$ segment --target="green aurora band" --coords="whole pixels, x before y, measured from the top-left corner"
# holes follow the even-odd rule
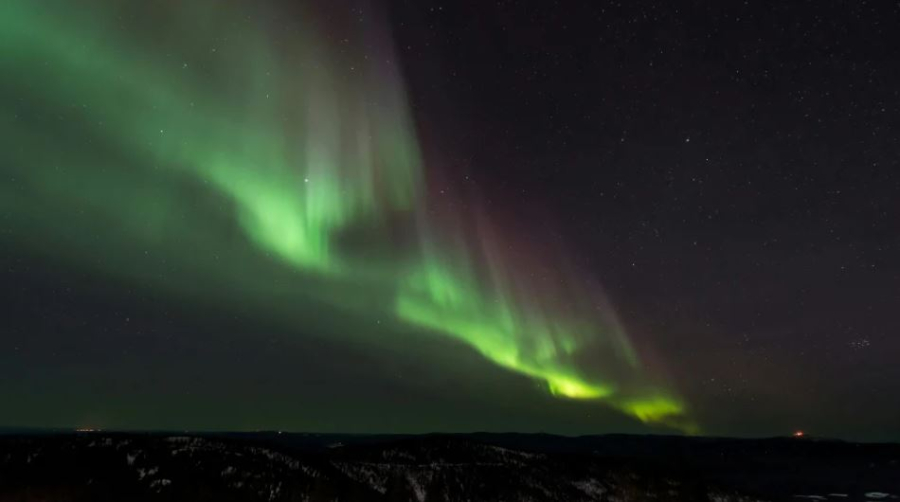
[[[400,325],[457,339],[498,365],[543,383],[559,397],[600,400],[640,420],[694,432],[682,401],[648,374],[610,306],[574,272],[561,271],[559,256],[527,264],[510,256],[506,242],[482,215],[440,217],[433,206],[397,62],[384,33],[367,28],[346,29],[348,37],[320,35],[308,12],[296,12],[297,23],[286,23],[279,12],[243,2],[88,2],[7,0],[0,4],[0,74],[5,106],[0,125],[4,140],[3,166],[12,182],[0,184],[0,210],[12,216],[13,243],[73,260],[144,285],[190,292],[201,276],[251,303],[257,293],[287,295],[298,305],[320,302],[341,305],[359,316],[392,317]],[[131,257],[142,252],[162,256],[166,273],[134,266]],[[535,280],[520,271],[539,269],[544,280]]]

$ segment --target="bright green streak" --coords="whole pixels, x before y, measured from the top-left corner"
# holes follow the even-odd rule
[[[242,303],[274,291],[295,297],[297,305],[317,301],[342,304],[359,316],[394,315],[398,321],[459,340],[498,365],[541,382],[557,397],[601,400],[645,422],[662,422],[686,429],[682,402],[649,379],[609,308],[563,310],[557,304],[579,302],[578,281],[561,275],[571,295],[551,304],[499,254],[477,252],[484,240],[482,235],[429,221],[419,150],[398,70],[379,37],[330,44],[307,23],[277,30],[264,24],[265,12],[249,12],[245,2],[191,1],[174,12],[162,4],[124,4],[98,0],[80,8],[63,1],[6,0],[0,7],[0,73],[4,104],[0,130],[4,137],[3,170],[14,182],[0,184],[0,210],[12,216],[11,241],[99,267],[148,285],[191,292],[199,278],[217,281],[221,297]],[[171,269],[160,275],[143,269],[128,258],[138,249],[160,255]],[[414,235],[413,244],[397,244],[388,230],[400,220],[401,232]],[[583,354],[598,353],[597,366],[613,361],[620,369],[585,367]],[[146,25],[167,26],[165,36],[140,31]],[[300,275],[272,272],[271,261]],[[267,312],[293,319],[290,307]],[[367,307],[371,297],[394,299]]]
[[[588,382],[565,364],[565,357],[578,350],[578,342],[571,328],[541,319],[530,319],[518,314],[506,298],[485,298],[471,278],[464,283],[447,269],[433,263],[428,263],[407,279],[397,303],[397,313],[402,319],[457,337],[471,345],[487,358],[504,367],[545,381],[550,391],[557,395],[575,398],[601,398],[611,395],[614,389],[608,384]]]
[[[290,57],[316,72],[278,75],[281,68],[264,45],[265,39],[243,38],[221,48],[213,32],[199,66],[231,64],[240,71],[229,73],[227,82],[206,82],[196,78],[187,59],[169,58],[166,68],[137,66],[127,51],[111,49],[95,31],[80,28],[91,23],[66,22],[38,4],[5,3],[1,28],[11,40],[3,38],[18,63],[31,66],[34,78],[21,83],[41,81],[47,86],[39,97],[59,107],[82,107],[93,120],[77,124],[93,134],[155,161],[155,167],[194,177],[222,191],[237,205],[240,225],[260,246],[299,267],[326,272],[338,271],[342,266],[332,247],[333,235],[352,222],[388,211],[410,208],[418,166],[415,139],[409,136],[408,119],[390,85],[379,86],[377,92],[363,94],[360,89],[328,71],[329,63],[298,40],[303,51]],[[389,189],[378,191],[377,169],[388,170]],[[229,23],[235,20],[215,18],[210,22]],[[207,19],[215,15],[213,10],[203,13]],[[390,104],[389,113],[381,113]]]
[[[471,345],[485,357],[501,366],[544,382],[551,393],[561,397],[580,399],[602,399],[618,409],[647,423],[663,423],[687,432],[697,432],[697,426],[684,418],[684,408],[678,399],[658,388],[619,389],[613,381],[591,378],[579,369],[572,356],[600,338],[614,345],[606,348],[628,362],[633,372],[627,376],[628,383],[641,385],[640,365],[634,357],[626,338],[612,325],[605,329],[587,319],[575,319],[533,314],[546,311],[533,303],[523,309],[515,301],[513,289],[500,274],[494,274],[493,281],[477,281],[469,266],[443,266],[434,259],[426,259],[425,263],[406,280],[397,301],[397,314],[408,321],[457,338]],[[498,264],[493,264],[494,269],[503,268]]]

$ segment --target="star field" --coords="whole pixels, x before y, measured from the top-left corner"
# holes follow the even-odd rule
[[[491,430],[575,433],[672,432],[730,435],[782,435],[800,428],[812,435],[896,440],[900,418],[896,304],[900,304],[899,65],[896,61],[898,6],[726,3],[707,6],[650,2],[371,2],[157,5],[124,5],[98,0],[86,11],[61,2],[12,1],[0,8],[2,131],[0,202],[0,298],[7,322],[0,335],[0,399],[18,404],[4,425],[389,432]]]

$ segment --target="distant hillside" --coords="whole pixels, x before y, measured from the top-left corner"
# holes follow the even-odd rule
[[[30,432],[0,435],[0,501],[302,501],[337,500],[360,501],[456,501],[460,500],[561,501],[636,501],[863,500],[897,500],[900,493],[900,446],[789,439],[747,440],[640,436],[598,436],[571,438],[547,435],[503,434],[380,436],[262,433],[248,434],[212,434],[38,433]]]

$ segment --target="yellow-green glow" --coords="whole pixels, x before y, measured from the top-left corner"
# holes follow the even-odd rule
[[[487,358],[501,366],[543,381],[554,395],[572,398],[603,398],[613,393],[612,385],[588,382],[574,367],[566,364],[565,356],[577,350],[576,333],[562,325],[542,319],[529,320],[516,315],[512,306],[506,304],[506,299],[498,297],[487,298],[482,295],[478,286],[472,283],[464,284],[455,276],[431,262],[421,270],[411,275],[398,297],[397,314],[405,320],[457,338],[469,344]]]
[[[662,395],[651,395],[643,398],[627,398],[619,401],[614,404],[616,408],[646,423],[657,423],[664,424],[691,434],[699,433],[698,425],[685,417],[685,410],[683,405],[674,398]]]

